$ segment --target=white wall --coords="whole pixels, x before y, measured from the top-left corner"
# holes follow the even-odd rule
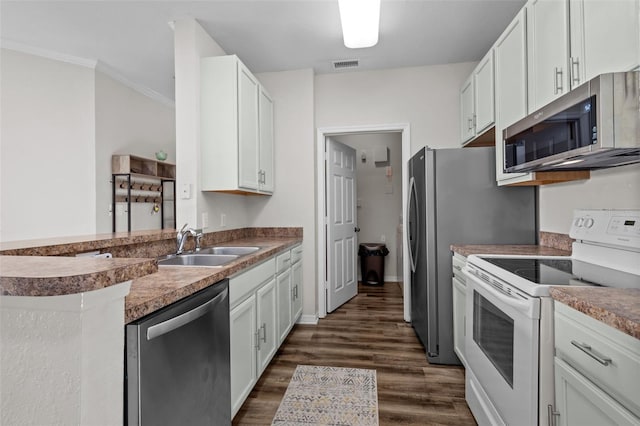
[[[94,233],[96,212],[95,135],[94,71],[88,68],[8,50],[1,49],[1,120],[0,149],[1,165],[0,240],[7,241]]]
[[[460,113],[459,90],[461,85],[473,69],[475,63],[452,64],[373,71],[335,73],[318,75],[315,80],[316,104],[316,127],[328,127],[398,123],[411,123],[411,152],[414,153],[425,145],[437,148],[459,146],[459,119]]]
[[[317,291],[315,286],[316,274],[315,202],[314,155],[314,112],[313,69],[258,74],[257,77],[274,100],[275,193],[269,197],[248,197],[247,206],[254,218],[252,225],[259,227],[266,226],[303,227],[303,320],[312,321],[317,314],[316,297]]]
[[[640,209],[640,163],[621,167],[592,171],[589,180],[542,186],[539,191],[539,218],[541,231],[569,234],[574,208],[591,208],[602,209],[606,208],[625,209]]]
[[[101,72],[95,72],[95,107],[96,117],[95,128],[96,150],[95,166],[96,174],[96,229],[98,233],[112,231],[112,219],[109,214],[112,199],[111,186],[111,155],[116,154],[130,154],[153,159],[156,152],[162,149],[168,154],[167,162],[175,164],[175,109],[152,99],[118,82]],[[152,203],[133,203],[132,211],[139,214],[132,214],[132,230],[160,228],[160,214],[151,215]],[[118,218],[118,224],[126,225],[126,214]]]
[[[191,189],[191,199],[177,199],[177,226],[187,223],[192,227],[202,227],[202,213],[208,213],[209,226],[205,228],[207,232],[223,229],[220,223],[220,215],[226,214],[226,229],[242,228],[249,225],[250,219],[246,207],[246,197],[244,196],[201,192],[199,180],[200,156],[200,58],[204,57],[226,55],[224,51],[204,30],[192,17],[175,21],[174,37],[175,61],[176,137],[177,179],[178,193],[182,185],[189,185]]]
[[[384,242],[390,253],[384,258],[385,268],[385,281],[401,281],[402,270],[397,271],[397,261],[398,249],[396,233],[402,217],[402,133],[377,133],[373,134],[337,135],[334,139],[356,149],[356,178],[358,206],[357,211],[357,222],[360,229],[358,236],[358,243],[375,243]],[[389,161],[385,163],[374,163],[374,150],[389,149]],[[386,176],[386,165],[390,166],[393,174],[390,178]],[[366,157],[365,163],[361,160],[363,152]]]

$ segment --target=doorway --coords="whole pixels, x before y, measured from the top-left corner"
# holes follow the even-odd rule
[[[396,238],[397,226],[406,215],[408,175],[406,164],[410,157],[410,124],[391,124],[385,125],[321,128],[317,129],[317,175],[316,192],[318,199],[317,205],[318,277],[318,316],[323,319],[327,314],[327,277],[332,273],[327,268],[327,216],[325,151],[327,138],[331,137],[348,145],[353,145],[358,152],[357,157],[358,166],[365,164],[372,172],[383,175],[376,178],[382,183],[381,193],[390,192],[401,192],[397,195],[401,202],[401,210],[394,210],[395,221],[391,231],[371,229],[359,239],[363,242],[367,238],[375,238],[378,242],[385,238],[387,244],[395,248],[406,247],[406,232],[402,226],[400,242]],[[385,273],[388,277],[399,278],[404,282],[403,291],[403,309],[405,321],[410,321],[410,305],[409,270],[407,256],[403,256],[402,265],[396,265],[396,253],[392,253],[393,268],[389,268],[390,274]],[[370,141],[381,140],[381,135],[395,134],[399,136],[401,143],[400,167],[396,161],[395,168],[390,165],[390,154],[381,143],[373,144],[369,147],[361,143],[364,135],[370,135]],[[400,179],[401,185],[389,186],[393,179]],[[366,205],[361,205],[357,210],[365,209]],[[363,199],[361,204],[366,204]]]

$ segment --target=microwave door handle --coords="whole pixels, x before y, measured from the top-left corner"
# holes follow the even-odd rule
[[[496,298],[501,302],[515,309],[519,312],[529,315],[531,310],[531,302],[528,300],[524,300],[511,296],[505,294],[499,291],[489,284],[488,284],[481,280],[476,276],[471,273],[466,273],[467,277],[475,282],[477,286],[482,288],[485,291],[489,293]]]

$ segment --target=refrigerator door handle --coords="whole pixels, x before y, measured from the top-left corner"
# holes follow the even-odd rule
[[[408,214],[408,220],[406,220],[406,231],[408,238],[408,250],[412,273],[416,271],[416,260],[418,256],[419,246],[420,245],[416,245],[416,249],[415,254],[412,250],[411,242],[414,237],[416,238],[420,235],[419,226],[419,219],[416,223],[416,235],[411,235],[411,221],[412,213],[411,209],[412,203],[411,204],[412,199],[415,201],[413,205],[415,206],[416,212],[415,218],[419,217],[417,193],[414,177],[411,176],[409,186],[409,193],[407,210]]]

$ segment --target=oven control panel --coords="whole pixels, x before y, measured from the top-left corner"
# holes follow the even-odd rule
[[[578,240],[586,241],[605,244],[611,244],[640,249],[640,210],[593,210],[579,209],[574,211],[574,215],[570,233],[571,238]]]

